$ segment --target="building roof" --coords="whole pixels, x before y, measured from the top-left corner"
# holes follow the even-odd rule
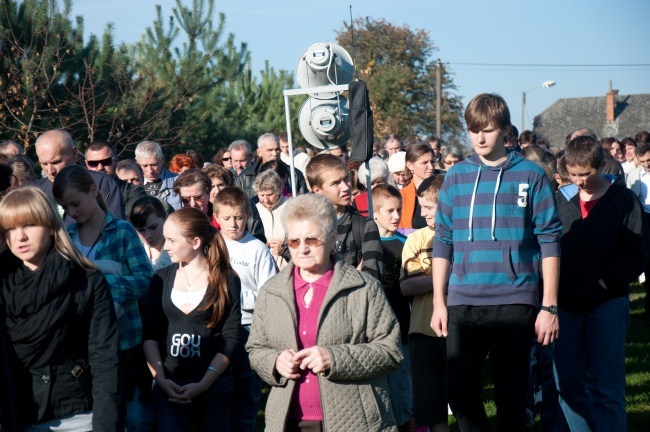
[[[585,128],[592,129],[600,139],[611,136],[621,139],[628,137],[634,137],[639,131],[650,130],[650,94],[638,94],[636,95],[616,95],[615,120],[610,123],[606,123],[606,96],[579,98],[564,98],[557,101],[534,119],[534,130],[538,139],[545,138],[554,146],[564,148],[565,139],[566,135],[578,129]]]

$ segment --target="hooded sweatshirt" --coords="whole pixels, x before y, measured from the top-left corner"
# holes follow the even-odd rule
[[[509,151],[504,162],[496,166],[486,166],[476,154],[453,166],[447,174],[439,196],[436,218],[436,231],[432,257],[446,259],[453,263],[452,272],[449,279],[447,305],[470,305],[474,306],[516,304],[538,305],[538,288],[540,260],[547,257],[560,256],[560,236],[562,228],[557,211],[554,194],[544,171],[540,166],[524,158],[517,152]]]

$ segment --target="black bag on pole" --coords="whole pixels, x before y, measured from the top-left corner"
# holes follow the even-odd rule
[[[364,81],[359,80],[349,84],[349,96],[350,102],[349,119],[351,147],[350,158],[355,161],[364,162],[372,158],[373,152],[374,129],[373,116],[370,107],[369,96],[367,86]]]

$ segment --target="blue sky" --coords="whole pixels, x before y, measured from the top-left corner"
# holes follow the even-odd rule
[[[497,92],[505,98],[510,107],[513,123],[520,129],[522,92],[535,89],[527,94],[526,113],[526,129],[531,127],[532,118],[560,98],[604,96],[608,89],[608,80],[623,94],[650,94],[650,31],[647,23],[650,16],[650,0],[548,0],[544,1],[516,0],[483,1],[479,0],[345,0],[316,1],[298,0],[216,0],[216,10],[226,14],[226,31],[234,33],[237,41],[248,42],[254,70],[262,69],[266,59],[273,68],[294,71],[299,55],[315,42],[334,41],[343,21],[348,21],[350,3],[355,18],[369,16],[375,19],[383,18],[394,24],[428,31],[433,42],[439,49],[433,56],[449,63],[459,93],[465,104],[475,95],[482,92]],[[161,4],[164,16],[171,15],[175,0],[74,0],[73,15],[84,15],[86,33],[101,34],[107,22],[113,22],[116,42],[136,42],[155,18],[155,4]],[[459,63],[567,65],[560,67],[472,66]],[[628,64],[647,65],[642,67],[582,67],[569,65],[624,65]],[[558,83],[552,88],[538,89],[545,80],[553,80]]]

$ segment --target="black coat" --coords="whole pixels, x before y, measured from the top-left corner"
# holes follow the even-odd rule
[[[15,358],[13,366],[18,392],[18,399],[25,424],[35,424],[93,410],[93,431],[118,431],[118,335],[114,307],[106,280],[99,271],[90,272],[67,260],[55,250],[51,250],[40,268],[30,272],[9,250],[0,255],[0,306],[5,318],[7,341]]]
[[[20,420],[13,369],[11,365],[10,351],[6,339],[6,331],[4,327],[4,315],[0,314],[2,322],[0,322],[0,432],[16,432],[24,430]]]
[[[578,194],[569,200],[561,193],[557,194],[558,211],[562,224],[560,279],[558,298],[558,306],[566,310],[577,312],[586,310],[608,300],[629,295],[629,285],[643,272],[649,257],[650,239],[645,214],[637,197],[621,183],[617,181],[609,187],[608,191],[600,198],[586,218],[582,219]],[[603,280],[608,289],[601,288],[598,280]]]

